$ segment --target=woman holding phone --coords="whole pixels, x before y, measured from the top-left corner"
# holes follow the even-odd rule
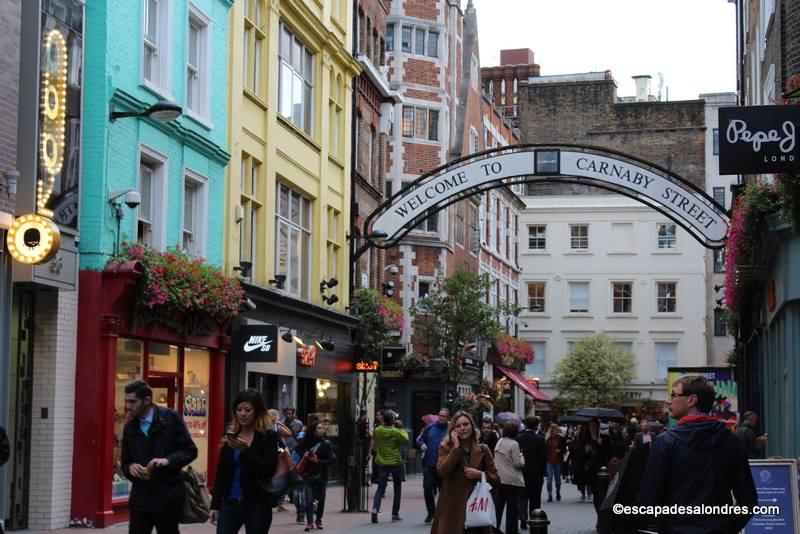
[[[238,393],[232,404],[233,420],[223,439],[210,510],[209,521],[217,526],[216,534],[236,534],[244,524],[246,534],[262,534],[269,531],[272,520],[272,504],[258,483],[258,479],[269,479],[275,472],[278,460],[278,435],[272,428],[262,394],[254,389],[248,389]]]
[[[487,445],[479,444],[479,433],[472,418],[467,412],[459,411],[454,414],[449,424],[447,433],[440,446],[436,473],[443,479],[431,529],[431,534],[451,534],[461,531],[465,522],[467,501],[476,483],[485,474],[487,481],[493,486],[499,486],[500,480],[492,453]],[[492,527],[469,529],[472,533],[491,534]]]

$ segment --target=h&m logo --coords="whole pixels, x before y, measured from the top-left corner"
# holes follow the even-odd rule
[[[469,505],[469,509],[470,513],[477,512],[484,512],[488,510],[489,503],[489,499],[486,497],[481,497],[479,498],[475,498]]]

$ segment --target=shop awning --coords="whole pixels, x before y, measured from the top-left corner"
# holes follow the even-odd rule
[[[537,400],[545,402],[553,402],[549,397],[527,381],[523,375],[519,372],[511,369],[500,366],[494,366],[499,370],[507,377],[518,386],[521,390],[530,395]]]

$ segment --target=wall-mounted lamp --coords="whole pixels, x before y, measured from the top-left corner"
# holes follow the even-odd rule
[[[268,283],[276,286],[276,289],[283,290],[286,279],[286,274],[279,274],[275,275],[274,279],[268,280]]]
[[[251,272],[252,266],[252,262],[248,261],[240,261],[240,263],[238,266],[234,266],[233,269],[235,271],[239,271],[242,277],[247,278],[249,277]]]
[[[332,288],[337,286],[339,282],[337,278],[333,276],[330,280],[326,281],[327,280],[322,280],[320,283],[320,291],[323,292],[328,288]]]
[[[724,286],[722,285],[715,285],[714,287],[714,291],[717,292],[718,292],[724,288]]]
[[[288,330],[283,334],[281,335],[281,339],[286,342],[289,343],[293,342],[293,337],[290,330],[289,332]]]
[[[722,307],[723,301],[723,300],[721,297],[720,299],[716,299],[715,301],[717,305],[717,306]]]
[[[16,195],[17,189],[17,185],[20,174],[18,170],[14,169],[9,169],[3,173],[2,177],[3,179],[0,183],[0,191],[5,191],[8,196]]]
[[[327,341],[321,340],[315,340],[315,345],[321,350],[330,351],[334,351],[335,349],[335,345],[333,341],[331,340]]]
[[[331,305],[332,305],[339,301],[339,299],[337,295],[333,294],[331,295],[322,299],[326,304]]]
[[[144,111],[140,112],[129,112],[115,111],[112,103],[109,107],[109,121],[113,124],[118,118],[139,117],[148,117],[158,122],[169,122],[179,117],[183,111],[181,106],[173,102],[167,101],[159,101]]]

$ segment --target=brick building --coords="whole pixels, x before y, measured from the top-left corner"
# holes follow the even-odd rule
[[[501,112],[503,116],[510,119],[514,127],[519,127],[518,95],[520,82],[529,78],[540,75],[540,66],[534,63],[534,52],[529,49],[512,49],[510,50],[501,50],[500,62],[499,66],[481,68],[481,79],[483,84],[484,92],[489,95],[490,100]]]
[[[450,161],[489,148],[518,143],[510,125],[483,95],[480,79],[477,14],[470,1],[463,11],[457,2],[408,0],[392,2],[387,22],[386,55],[390,86],[400,93],[404,104],[395,106],[396,124],[389,134],[385,191],[387,196],[398,192],[421,175]],[[496,301],[510,299],[517,289],[517,276],[510,233],[520,207],[516,193],[508,188],[499,188],[485,195],[467,198],[440,211],[422,222],[395,247],[387,250],[385,263],[398,266],[398,274],[386,277],[395,284],[395,293],[406,313],[406,328],[383,362],[396,362],[399,356],[417,351],[409,309],[433,289],[441,276],[447,276],[460,268],[497,277],[498,285],[492,296]],[[398,410],[417,432],[421,415],[435,411],[444,403],[446,390],[455,390],[463,394],[473,390],[481,378],[480,364],[459,384],[442,384],[432,370],[421,369],[411,373],[408,380],[395,380],[406,375],[401,370],[383,373],[380,401],[383,405]]]

